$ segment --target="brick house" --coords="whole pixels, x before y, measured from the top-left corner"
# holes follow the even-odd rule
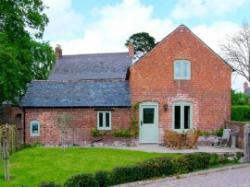
[[[132,107],[138,104],[139,108],[137,112],[139,135],[138,139],[140,143],[162,143],[165,129],[170,129],[182,132],[188,129],[194,128],[208,131],[217,129],[223,125],[225,120],[230,119],[231,94],[231,76],[232,68],[184,25],[180,25],[151,50],[137,61],[132,64],[133,50],[130,46],[129,53],[116,53],[69,55],[62,55],[60,48],[56,50],[58,57],[56,64],[48,79],[44,81],[32,81],[28,88],[26,93],[21,102],[24,113],[25,142],[29,143],[38,142],[45,144],[60,144],[61,136],[56,117],[66,113],[72,116],[71,124],[74,130],[68,133],[70,137],[74,136],[75,143],[82,144],[92,141],[91,129],[96,128],[101,131],[111,131],[130,128],[133,120]]]

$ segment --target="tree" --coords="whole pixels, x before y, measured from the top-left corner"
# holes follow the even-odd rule
[[[221,47],[225,60],[232,65],[232,66],[236,71],[238,73],[244,77],[250,82],[250,25],[246,23],[244,23],[238,33],[233,36],[229,37],[227,42],[221,46]]]
[[[232,89],[231,94],[232,105],[248,105],[248,97],[245,93],[237,92],[233,90]]]
[[[58,127],[60,128],[61,134],[61,144],[63,148],[64,151],[65,149],[65,136],[66,130],[70,125],[70,121],[72,120],[72,116],[68,114],[64,114],[62,115],[61,115],[57,117]]]
[[[10,175],[9,162],[9,155],[15,151],[16,149],[16,129],[15,125],[6,124],[2,124],[1,126],[0,124],[0,146],[1,156],[3,161],[4,175],[5,180],[10,180]]]
[[[33,79],[46,79],[55,61],[55,56],[53,50],[48,43],[42,40],[44,29],[48,22],[48,18],[44,13],[45,6],[43,4],[42,0],[0,0],[0,105],[3,101],[8,100],[15,103],[24,92],[27,83],[28,83]]]
[[[150,33],[142,32],[138,32],[140,33],[136,33],[130,36],[128,40],[126,41],[125,46],[127,46],[128,47],[130,43],[132,43],[134,47],[135,53],[136,56],[138,57],[148,52],[156,45],[155,40],[156,39],[148,34]]]

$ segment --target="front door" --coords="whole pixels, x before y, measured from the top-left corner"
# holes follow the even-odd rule
[[[149,103],[144,103],[140,104],[140,118],[139,122],[140,127],[139,138],[140,143],[158,143],[159,134],[158,123],[158,104],[156,103],[151,103],[147,102]]]

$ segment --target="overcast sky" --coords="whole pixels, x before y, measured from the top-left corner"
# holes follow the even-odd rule
[[[250,0],[43,0],[48,7],[46,12],[50,20],[45,32],[44,38],[50,42],[53,47],[58,43],[62,45],[63,54],[94,53],[103,52],[114,52],[127,51],[124,45],[127,38],[134,33],[143,31],[148,32],[159,41],[179,25],[184,24],[187,26],[213,49],[220,54],[220,44],[224,42],[226,36],[234,34],[244,22],[250,22]],[[233,88],[237,90],[241,90],[244,79],[238,76],[233,76],[232,81]]]

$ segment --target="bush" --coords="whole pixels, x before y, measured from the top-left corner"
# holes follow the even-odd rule
[[[95,175],[96,181],[98,182],[99,186],[100,187],[106,187],[110,185],[110,172],[104,171],[97,171]]]
[[[67,187],[98,187],[98,183],[95,177],[91,174],[79,174],[81,175],[77,175],[70,178],[65,182],[64,186]]]
[[[250,121],[250,105],[244,105],[242,106],[232,106],[231,117],[232,120],[237,121]]]
[[[229,160],[227,155],[218,156],[217,154],[199,153],[192,153],[194,154],[179,155],[175,157],[171,158],[166,157],[150,159],[140,163],[131,166],[123,167],[118,167],[109,172],[105,171],[99,171],[94,174],[96,175],[87,174],[77,175],[72,177],[65,182],[65,187],[83,187],[87,186],[92,187],[97,187],[95,186],[104,187],[142,180],[148,179],[156,177],[168,176],[185,173],[191,172],[196,170],[205,169],[209,168],[209,167],[232,162],[236,161],[238,160]]]
[[[117,130],[113,131],[113,136],[116,137],[128,138],[132,137],[132,134],[130,129],[119,129],[121,130]]]
[[[248,105],[248,98],[247,94],[239,92],[237,92],[233,90],[231,93],[233,93],[230,95],[232,95],[231,97],[232,101],[232,105]]]
[[[164,140],[167,147],[180,149],[185,148],[196,148],[199,136],[199,131],[193,129],[189,129],[186,133],[180,133],[170,130],[165,131],[165,135]]]
[[[37,187],[60,187],[60,185],[55,183],[56,182],[43,182]]]
[[[94,127],[91,131],[92,138],[93,137],[100,137],[104,135],[100,132],[102,131],[100,131],[95,128]]]

